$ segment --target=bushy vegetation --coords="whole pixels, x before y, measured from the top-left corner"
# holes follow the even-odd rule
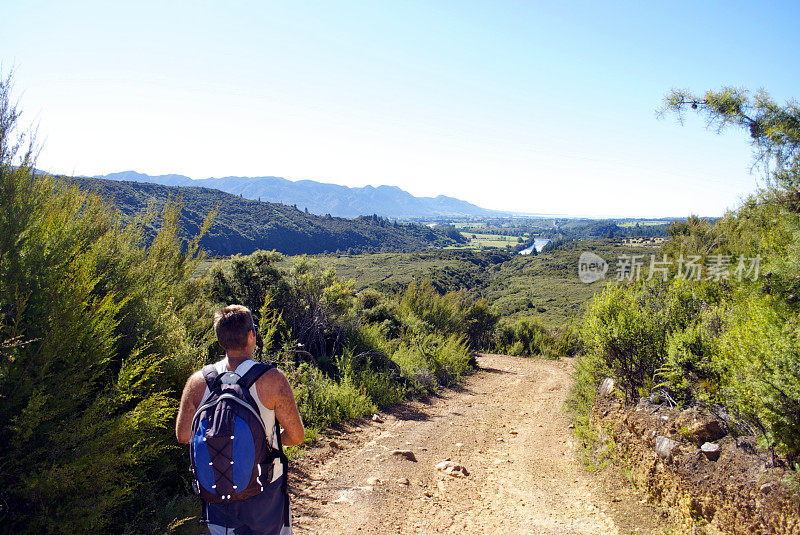
[[[260,251],[246,257],[240,256],[217,264],[207,272],[208,294],[216,303],[243,302],[255,311],[267,349],[286,371],[298,390],[298,404],[307,426],[319,430],[334,421],[368,414],[380,407],[395,403],[407,395],[427,394],[442,385],[452,385],[472,367],[471,352],[490,340],[498,319],[482,300],[472,301],[464,291],[439,294],[430,282],[412,283],[397,295],[387,296],[370,288],[354,294],[351,283],[339,279],[330,271],[302,257],[287,271],[278,271],[273,265],[281,256]]]
[[[178,205],[170,202],[160,217],[161,230],[148,248],[141,245],[145,224],[155,216],[146,214],[129,223],[122,223],[115,211],[95,196],[47,177],[37,177],[33,168],[35,148],[15,131],[18,115],[9,98],[9,79],[0,82],[0,314],[0,473],[0,499],[4,529],[19,533],[146,532],[161,529],[180,513],[186,488],[184,458],[174,439],[173,424],[181,385],[194,366],[210,325],[197,283],[191,277],[199,258],[196,241],[182,244],[178,237]]]
[[[552,337],[548,329],[534,320],[522,320],[512,324],[505,323],[499,327],[495,336],[495,352],[516,356],[549,355]]]
[[[658,279],[608,287],[593,299],[579,329],[584,350],[576,370],[576,385],[569,402],[584,425],[598,384],[604,376],[614,377],[628,403],[645,396],[683,405],[703,404],[724,417],[732,433],[758,434],[764,444],[793,462],[800,457],[800,321],[797,294],[800,289],[800,202],[800,151],[800,108],[792,101],[781,107],[763,93],[753,96],[742,90],[727,89],[697,97],[681,90],[668,95],[666,109],[681,113],[687,106],[707,114],[713,126],[745,126],[751,134],[758,164],[771,164],[766,186],[736,209],[713,223],[693,216],[670,227],[672,239],[661,252],[675,259],[692,257],[706,269],[698,279],[684,271],[682,279],[674,265],[669,282]],[[723,276],[708,267],[723,262],[727,270]]]

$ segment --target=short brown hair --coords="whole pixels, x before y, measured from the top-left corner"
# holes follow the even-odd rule
[[[229,305],[217,311],[214,318],[214,328],[219,344],[226,350],[238,350],[245,349],[247,345],[247,337],[250,330],[256,331],[251,312],[247,307],[240,305]]]

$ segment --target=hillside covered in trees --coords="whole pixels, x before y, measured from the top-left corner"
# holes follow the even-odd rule
[[[179,200],[182,205],[180,216],[184,237],[188,238],[199,233],[208,214],[217,212],[210,227],[200,240],[200,246],[210,255],[248,254],[258,250],[274,250],[286,254],[309,254],[340,251],[351,253],[370,251],[413,251],[450,245],[456,243],[442,231],[422,225],[394,223],[375,215],[348,219],[329,216],[317,216],[303,211],[293,206],[248,199],[213,189],[194,187],[181,187],[85,178],[63,177],[68,181],[76,184],[83,189],[97,192],[116,206],[128,218],[136,217],[149,207],[157,212],[163,209],[169,199]]]

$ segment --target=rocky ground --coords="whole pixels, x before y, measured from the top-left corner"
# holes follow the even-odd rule
[[[646,504],[629,486],[620,482],[617,471],[597,475],[587,472],[577,459],[574,438],[562,406],[570,384],[571,363],[488,355],[478,357],[479,371],[467,379],[459,390],[447,390],[430,400],[405,403],[390,412],[328,432],[294,464],[291,480],[295,534],[422,533],[494,534],[631,533],[670,533],[669,512]]]

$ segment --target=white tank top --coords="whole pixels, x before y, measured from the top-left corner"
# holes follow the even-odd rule
[[[275,416],[274,411],[265,407],[258,396],[257,386],[255,383],[250,387],[249,391],[256,404],[265,428],[265,434],[273,448],[278,449],[278,440],[276,435]],[[256,363],[253,359],[248,359],[238,365],[237,369],[231,370],[241,377]],[[273,466],[273,482],[280,478],[283,472],[283,466],[279,459],[275,459]],[[228,371],[228,362],[227,357],[213,364],[219,374]],[[207,384],[205,390],[201,403],[201,406],[209,396],[210,392]]]

